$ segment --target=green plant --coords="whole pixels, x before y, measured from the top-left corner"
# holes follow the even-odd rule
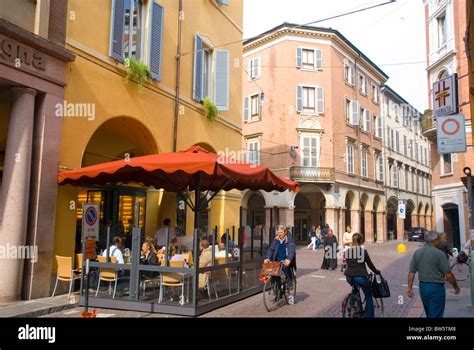
[[[128,82],[131,80],[136,82],[139,90],[143,87],[144,82],[152,79],[151,71],[148,66],[135,59],[128,59],[125,61],[125,65],[127,72],[127,74],[124,81]]]
[[[208,97],[206,97],[203,102],[204,108],[206,109],[207,115],[208,120],[212,122],[213,121],[214,121],[218,118],[219,112],[216,105],[211,101],[210,101]]]

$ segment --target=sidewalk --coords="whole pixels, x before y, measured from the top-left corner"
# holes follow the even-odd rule
[[[67,299],[67,294],[57,296],[25,301],[19,301],[0,308],[0,318],[19,317],[37,317],[73,308],[78,306],[78,294],[72,294],[70,300]]]
[[[471,301],[470,292],[470,288],[461,288],[461,291],[459,295],[453,294],[453,290],[451,286],[447,286],[446,304],[445,309],[444,318],[474,318],[474,308],[470,308]],[[412,318],[426,318],[424,311],[421,299],[418,294],[415,297],[415,301],[407,317]]]

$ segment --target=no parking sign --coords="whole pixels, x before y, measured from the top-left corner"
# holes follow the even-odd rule
[[[82,239],[94,239],[97,241],[99,238],[99,205],[92,203],[84,203],[82,213],[83,213],[82,222]]]

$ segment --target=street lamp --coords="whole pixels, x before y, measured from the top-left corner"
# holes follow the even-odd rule
[[[463,171],[466,176],[466,182],[468,193],[469,220],[470,234],[471,252],[470,275],[471,302],[471,307],[474,307],[474,278],[473,274],[474,246],[474,217],[473,212],[472,183],[472,170],[468,167],[464,167]]]

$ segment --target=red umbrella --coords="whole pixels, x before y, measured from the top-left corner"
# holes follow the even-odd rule
[[[212,191],[215,195],[221,190],[243,189],[273,191],[298,191],[298,183],[278,176],[266,167],[240,162],[208,151],[198,146],[193,146],[185,151],[161,154],[157,154],[110,162],[69,171],[60,172],[58,181],[60,185],[70,184],[77,186],[99,186],[109,184],[141,183],[146,186],[151,186],[171,192],[185,193],[188,205],[195,211],[200,209],[207,202],[191,204],[189,198],[189,191],[195,191],[199,192],[203,190]]]

